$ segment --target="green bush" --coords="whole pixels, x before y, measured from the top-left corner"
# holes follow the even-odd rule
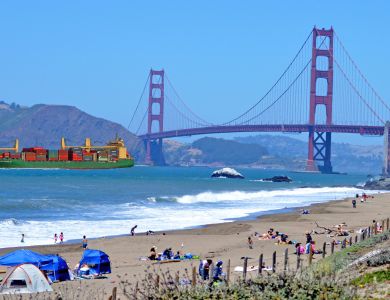
[[[371,273],[367,273],[355,279],[350,282],[354,285],[359,286],[363,286],[367,284],[378,283],[384,282],[386,281],[390,281],[390,270],[379,270],[381,271],[376,271]]]

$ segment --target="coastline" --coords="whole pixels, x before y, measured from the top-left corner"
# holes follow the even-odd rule
[[[264,233],[271,227],[289,235],[289,239],[304,242],[305,232],[317,229],[315,222],[329,228],[346,221],[347,229],[354,232],[360,228],[369,226],[374,219],[379,220],[390,217],[390,193],[376,194],[365,203],[359,201],[356,209],[352,208],[351,199],[333,200],[323,203],[316,203],[306,207],[312,212],[308,215],[302,215],[299,211],[302,207],[292,208],[288,212],[281,210],[277,213],[257,215],[256,218],[201,226],[196,228],[165,231],[165,236],[160,232],[150,236],[139,234],[134,237],[128,235],[93,239],[89,239],[89,248],[103,250],[109,255],[112,263],[112,274],[108,274],[108,279],[87,281],[89,285],[98,288],[110,289],[120,281],[119,277],[133,281],[137,280],[137,276],[143,276],[145,270],[151,267],[157,269],[183,272],[187,268],[198,265],[199,261],[185,261],[175,264],[156,265],[149,261],[143,261],[139,258],[149,255],[149,249],[156,245],[158,253],[171,246],[174,251],[179,250],[183,253],[191,252],[204,258],[209,257],[213,259],[231,260],[232,270],[236,266],[242,265],[241,257],[247,256],[251,258],[248,263],[255,265],[259,254],[263,252],[266,265],[269,265],[273,251],[277,251],[278,260],[280,261],[284,249],[288,248],[291,258],[290,263],[294,263],[294,245],[276,245],[274,240],[261,241],[253,237],[254,232]],[[46,254],[51,253],[57,253],[64,257],[72,268],[77,264],[82,254],[81,244],[76,240],[71,243],[25,247],[26,248]],[[319,249],[324,242],[329,242],[333,239],[324,234],[312,235]],[[60,289],[64,286],[79,286],[80,281],[54,283],[53,289]],[[247,238],[251,234],[254,241],[254,249],[249,249],[247,245]],[[8,252],[22,247],[0,248],[0,256]],[[239,274],[232,272],[232,276],[238,276]]]
[[[223,219],[225,221],[218,223],[208,223],[200,225],[190,226],[178,229],[156,230],[154,234],[176,234],[185,231],[197,230],[223,224],[228,224],[236,222],[245,222],[258,220],[264,217],[269,216],[275,215],[292,213],[297,212],[305,208],[310,210],[313,207],[331,202],[345,201],[348,198],[342,198],[340,199],[331,199],[324,202],[313,203],[306,205],[302,205],[295,207],[287,207],[262,211],[253,212],[249,213],[245,216],[235,218],[235,217]],[[49,243],[44,244],[28,245],[13,246],[9,247],[0,247],[0,256],[6,250],[26,248],[53,246],[59,245],[59,243],[55,244]],[[107,239],[112,239],[124,237],[129,236],[129,233],[122,233],[124,234],[106,235],[99,236],[97,237],[89,238],[90,241],[96,240]],[[67,240],[61,245],[67,245],[78,244],[82,242],[82,238],[77,239],[71,239]],[[137,237],[138,236],[146,235],[146,232],[142,231],[137,233]],[[379,191],[375,191],[379,193],[384,193]],[[344,185],[339,187],[345,187]],[[390,190],[388,193],[390,194]]]

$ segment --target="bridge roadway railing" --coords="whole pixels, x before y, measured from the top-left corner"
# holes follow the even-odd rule
[[[246,132],[272,132],[299,133],[312,131],[317,132],[323,132],[346,133],[365,135],[383,135],[384,131],[384,126],[375,126],[353,125],[306,125],[308,124],[294,125],[283,124],[279,125],[242,125],[220,126],[213,126],[197,128],[172,130],[140,135],[139,138],[146,140],[150,140],[186,136],[221,133]]]

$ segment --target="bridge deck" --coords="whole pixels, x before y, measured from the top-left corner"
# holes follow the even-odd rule
[[[315,132],[323,132],[346,133],[365,135],[383,135],[384,130],[384,126],[375,126],[353,125],[309,125],[305,124],[297,125],[284,125],[250,125],[228,126],[212,126],[199,128],[165,131],[156,133],[140,135],[139,138],[144,139],[150,139],[171,138],[176,137],[209,134],[222,133],[245,132],[274,132],[297,133],[308,132],[312,130]]]

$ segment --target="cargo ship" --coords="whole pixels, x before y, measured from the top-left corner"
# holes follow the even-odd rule
[[[84,146],[67,146],[63,137],[61,140],[61,149],[57,150],[52,150],[41,147],[24,148],[19,153],[19,141],[16,139],[14,148],[0,148],[0,168],[47,168],[70,169],[99,169],[128,168],[134,166],[134,160],[127,151],[123,139],[117,137],[104,146],[92,146],[90,138],[86,138]]]

